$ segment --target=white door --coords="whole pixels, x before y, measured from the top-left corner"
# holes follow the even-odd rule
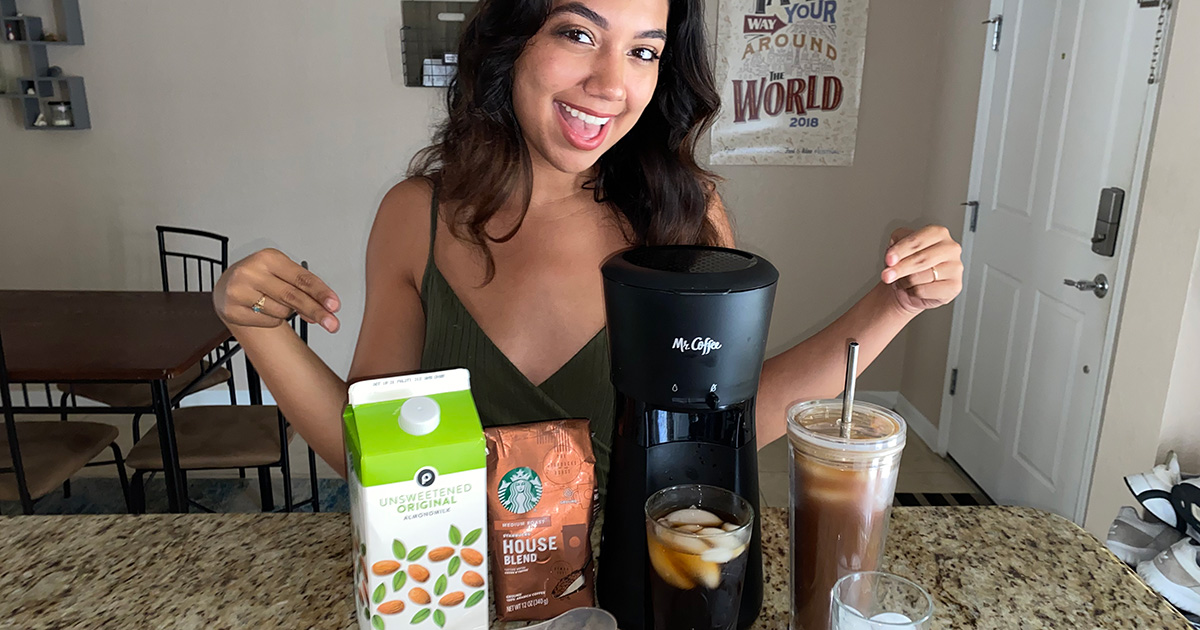
[[[1003,15],[998,51],[993,51],[989,32],[970,190],[980,204],[976,232],[968,235],[969,260],[962,304],[956,311],[957,343],[952,343],[950,366],[957,369],[954,395],[949,398],[949,453],[997,503],[1034,506],[1079,519],[1099,427],[1097,404],[1107,375],[1109,327],[1116,314],[1113,291],[1103,298],[1064,284],[1064,279],[1082,280],[1105,274],[1110,285],[1121,280],[1141,178],[1143,120],[1153,87],[1147,81],[1159,9],[1139,9],[1136,0],[992,0],[992,15]],[[1091,240],[1102,188],[1118,187],[1126,191],[1120,238],[1123,246],[1112,259],[1093,253]]]

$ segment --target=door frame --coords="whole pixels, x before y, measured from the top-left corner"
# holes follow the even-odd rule
[[[1110,294],[1108,325],[1103,343],[1097,377],[1098,386],[1093,403],[1093,412],[1088,424],[1081,490],[1071,518],[1078,524],[1083,524],[1089,498],[1105,404],[1110,384],[1111,368],[1121,316],[1137,227],[1140,219],[1143,194],[1153,136],[1156,128],[1159,101],[1168,62],[1174,12],[1173,6],[1167,12],[1157,80],[1147,91],[1131,185],[1122,217],[1124,229],[1120,231],[1116,255],[1119,262]],[[981,37],[985,50],[967,195],[967,200],[979,200],[983,164],[984,142],[991,119],[997,55],[991,54],[991,33],[989,28],[986,37]],[[954,303],[949,347],[942,391],[942,404],[939,416],[937,454],[948,456],[953,406],[953,401],[949,391],[952,372],[957,366],[964,324],[966,301],[958,298]],[[970,269],[975,233],[970,231],[970,211],[965,213],[962,231],[962,259],[965,269]],[[989,17],[1002,11],[1004,0],[990,0]],[[1010,30],[1004,29],[1001,34],[1001,45],[1011,44]],[[970,276],[964,271],[964,279]]]

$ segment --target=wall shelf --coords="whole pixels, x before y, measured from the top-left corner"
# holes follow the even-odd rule
[[[0,43],[14,44],[23,48],[27,54],[32,75],[18,78],[15,86],[18,92],[0,94],[0,98],[13,99],[19,104],[25,129],[62,131],[90,129],[91,125],[83,77],[63,75],[59,69],[50,65],[48,51],[50,47],[84,45],[84,37],[78,0],[56,0],[55,40],[46,41],[42,17],[20,15],[17,8],[17,0],[0,0]],[[53,125],[49,102],[61,102],[69,103],[73,124],[68,126]],[[39,116],[43,116],[47,124],[40,126],[36,125]]]

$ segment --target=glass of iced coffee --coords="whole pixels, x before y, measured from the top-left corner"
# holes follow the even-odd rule
[[[733,630],[737,624],[748,557],[747,549],[751,538],[754,512],[749,502],[731,491],[707,485],[680,485],[662,489],[648,498],[645,507],[649,555],[652,568],[650,579],[650,602],[655,630]]]
[[[876,570],[880,566],[902,450],[905,444],[906,422],[893,411],[866,402],[855,403],[848,433],[843,432],[841,400],[821,400],[796,404],[787,411],[789,440],[792,458],[790,531],[792,575],[792,630],[827,630],[830,626],[830,591],[836,581],[849,573]]]

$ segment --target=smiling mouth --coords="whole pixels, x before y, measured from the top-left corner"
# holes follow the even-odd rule
[[[582,111],[560,102],[556,101],[556,105],[569,130],[581,140],[585,141],[592,140],[599,136],[607,124],[611,121],[613,117],[600,117]]]

